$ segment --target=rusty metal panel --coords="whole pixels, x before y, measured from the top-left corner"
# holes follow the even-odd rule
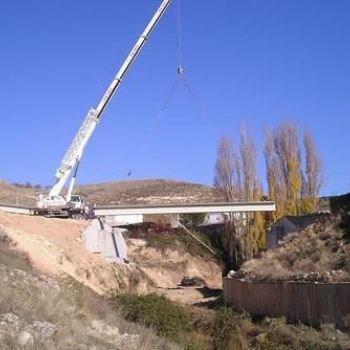
[[[343,325],[343,317],[350,313],[350,283],[330,283],[276,282],[256,282],[237,280],[225,278],[223,285],[225,303],[239,309],[241,309],[255,315],[265,315],[273,317],[278,317],[285,316],[289,322],[296,323],[301,322],[316,325],[323,323],[330,322],[335,324],[342,329]]]

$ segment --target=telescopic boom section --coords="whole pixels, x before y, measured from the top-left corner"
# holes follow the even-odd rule
[[[140,52],[152,31],[159,21],[170,4],[171,0],[164,0],[158,9],[127,57],[103,96],[96,108],[91,108],[88,113],[78,132],[72,142],[55,174],[55,179],[56,181],[49,194],[49,196],[59,196],[75,165],[81,159],[84,149],[92,134],[103,112],[120,85],[125,75]]]

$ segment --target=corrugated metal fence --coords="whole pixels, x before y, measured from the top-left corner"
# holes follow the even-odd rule
[[[309,283],[287,282],[250,282],[225,278],[223,287],[225,303],[239,309],[244,310],[254,315],[264,315],[278,317],[285,316],[289,322],[296,323],[302,322],[314,325],[328,322],[336,324],[340,328],[344,327],[343,317],[350,314],[350,283]]]

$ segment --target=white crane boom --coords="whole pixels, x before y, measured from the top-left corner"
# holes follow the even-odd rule
[[[123,78],[140,52],[152,31],[170,4],[171,0],[164,0],[160,6],[130,52],[113,80],[105,92],[96,108],[91,108],[88,113],[78,132],[74,138],[62,160],[62,161],[55,174],[55,183],[49,193],[49,197],[46,197],[46,203],[50,198],[59,197],[74,167],[78,165],[86,145],[94,131],[101,116],[108,103],[120,85]],[[69,201],[75,179],[75,175],[68,192],[67,200]]]

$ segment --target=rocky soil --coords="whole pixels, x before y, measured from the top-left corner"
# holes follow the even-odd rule
[[[286,236],[278,248],[262,253],[260,258],[254,259],[245,263],[239,271],[231,276],[233,277],[259,281],[302,281],[335,282],[350,281],[350,244],[345,231],[339,228],[337,219],[333,217],[328,218],[310,226],[300,233],[292,233]]]
[[[155,336],[151,330],[126,322],[108,305],[107,301],[87,288],[68,277],[52,278],[31,267],[29,258],[25,255],[13,250],[14,242],[2,231],[0,245],[0,349],[7,349],[94,349],[98,350],[177,349],[172,344]]]

